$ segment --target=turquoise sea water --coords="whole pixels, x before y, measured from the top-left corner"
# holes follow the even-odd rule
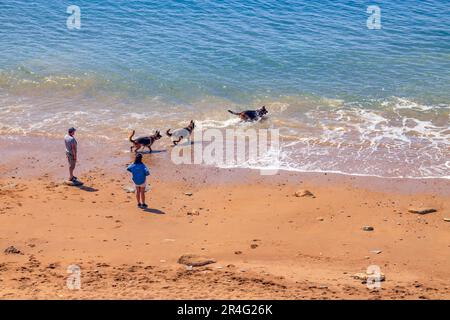
[[[206,127],[239,127],[224,110],[253,108],[265,104],[270,112],[270,121],[256,126],[279,128],[283,138],[280,167],[293,170],[329,171],[386,176],[449,177],[450,160],[450,3],[446,1],[296,1],[292,0],[244,1],[229,0],[221,1],[33,1],[1,0],[0,8],[0,134],[19,135],[59,135],[70,123],[82,127],[85,135],[98,135],[99,130],[105,138],[121,140],[132,127],[142,132],[182,124],[193,117]],[[370,30],[366,26],[368,5],[378,5],[381,10],[381,30]],[[66,25],[68,6],[74,4],[81,8],[81,29],[69,30]],[[271,160],[255,159],[253,166],[267,165]]]

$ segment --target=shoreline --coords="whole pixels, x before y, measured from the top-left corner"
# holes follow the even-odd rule
[[[64,167],[66,164],[63,147],[61,147],[62,139],[58,139],[46,137],[18,136],[0,136],[0,148],[3,158],[0,162],[0,167],[4,171],[14,169],[18,161],[30,158],[30,153],[34,156],[33,161],[39,155],[39,161],[49,161],[53,163],[57,166]],[[91,139],[82,141],[83,144],[80,151],[81,162],[84,167],[83,170],[89,170],[105,164],[116,173],[120,173],[122,169],[121,165],[130,162],[133,158],[133,154],[126,150],[129,145],[127,141],[120,144],[115,144],[111,147],[116,150],[107,149],[109,145],[100,140],[93,140]],[[337,171],[307,171],[292,169],[278,168],[280,169],[270,169],[278,171],[273,177],[297,175],[314,176],[318,177],[323,176],[343,178],[345,180],[370,180],[372,181],[383,180],[387,183],[396,181],[407,184],[423,180],[433,182],[441,183],[445,186],[450,179],[450,176],[436,177],[392,177],[363,174],[356,174]],[[157,165],[165,166],[167,161],[171,161],[169,155],[172,148],[167,140],[162,143],[156,141],[156,152],[150,154],[143,152],[144,156],[155,161]],[[198,170],[209,169],[258,172],[269,169],[260,167],[224,167],[201,164],[177,165],[172,165],[181,168],[194,167]],[[27,171],[23,173],[16,172],[20,175],[30,174],[34,177],[40,176],[48,168],[34,167],[30,168],[26,166]],[[61,175],[66,169],[60,170],[49,170],[54,174]],[[0,170],[0,178],[3,176]]]
[[[104,149],[93,142],[82,145],[81,165],[76,173],[85,183],[85,188],[68,187],[61,184],[67,170],[62,141],[44,146],[32,143],[16,145],[16,151],[0,163],[0,196],[3,200],[0,210],[0,286],[0,298],[73,299],[117,298],[122,299],[265,299],[448,299],[450,290],[447,252],[450,245],[450,223],[442,220],[450,216],[450,182],[446,180],[399,180],[311,173],[280,172],[275,176],[260,176],[258,171],[247,169],[221,169],[207,166],[185,165],[176,166],[168,161],[168,152],[143,156],[152,173],[149,181],[151,188],[147,195],[150,208],[146,211],[136,208],[134,196],[123,189],[132,183],[124,168],[131,159],[131,154]],[[386,278],[379,290],[371,290],[351,275],[365,271],[369,265],[379,265]],[[190,270],[176,261],[187,253],[215,259],[216,263]],[[66,288],[67,267],[73,264],[80,265],[82,290],[70,290]],[[407,212],[411,206],[431,206],[438,211],[424,216]],[[315,196],[297,197],[293,194],[301,189],[311,191]],[[11,245],[22,253],[5,255],[4,250]],[[0,144],[0,151],[7,155],[12,150]],[[375,229],[368,232],[361,229],[368,225]]]

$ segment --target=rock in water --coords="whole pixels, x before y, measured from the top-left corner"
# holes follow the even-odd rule
[[[294,194],[294,196],[299,197],[315,197],[313,193],[308,190],[304,190],[303,189],[296,191]]]
[[[421,214],[425,214],[437,212],[437,210],[433,208],[411,208],[407,211],[411,213]]]
[[[178,259],[178,263],[181,264],[189,266],[196,267],[204,266],[209,264],[216,263],[214,259],[202,257],[197,255],[189,254],[185,254],[187,255],[183,255]]]
[[[10,246],[4,250],[4,253],[7,254],[21,254],[21,251],[13,246]]]

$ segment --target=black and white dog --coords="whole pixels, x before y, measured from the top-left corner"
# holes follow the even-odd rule
[[[174,130],[171,134],[170,130],[172,129],[168,129],[166,132],[167,136],[169,136],[171,139],[174,146],[178,144],[183,138],[187,138],[190,142],[190,137],[195,127],[195,124],[193,120],[191,120],[188,126],[184,128]]]

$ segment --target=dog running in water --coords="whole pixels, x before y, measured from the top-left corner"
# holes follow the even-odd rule
[[[137,139],[133,139],[134,133],[135,135],[135,130],[133,130],[129,137],[129,141],[134,145],[130,147],[130,151],[132,152],[134,147],[136,153],[143,147],[147,147],[151,153],[152,152],[151,145],[156,141],[163,137],[160,133],[160,131],[156,131],[155,134],[151,135],[152,136],[138,137]]]
[[[260,119],[265,115],[268,113],[265,106],[264,106],[259,109],[255,110],[248,110],[241,112],[235,112],[231,110],[228,110],[228,112],[234,115],[238,115],[243,121],[255,121]]]
[[[188,126],[184,128],[174,130],[171,134],[170,130],[172,129],[168,129],[166,132],[167,136],[169,136],[171,139],[174,146],[178,144],[183,138],[187,138],[189,140],[192,133],[195,127],[195,124],[193,120],[191,120]]]

